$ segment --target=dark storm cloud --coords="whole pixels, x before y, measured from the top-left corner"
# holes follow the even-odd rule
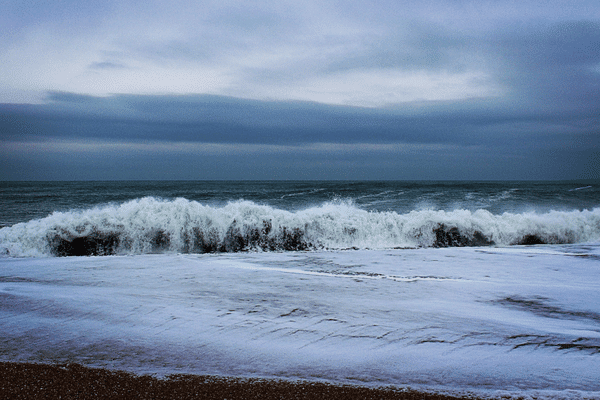
[[[483,138],[468,136],[468,127],[482,127],[517,121],[539,120],[539,116],[508,116],[502,113],[491,114],[477,109],[477,101],[454,105],[455,112],[446,112],[442,106],[429,108],[425,106],[418,112],[407,113],[403,110],[391,112],[355,107],[326,105],[304,102],[271,102],[202,95],[166,96],[121,95],[104,98],[67,93],[49,93],[49,103],[37,106],[12,106],[3,108],[2,138],[25,140],[29,137],[83,138],[134,140],[183,141],[218,143],[292,144],[322,142],[331,143],[376,142],[393,143],[397,142],[448,143],[481,142]]]
[[[591,67],[596,66],[600,61],[600,24],[589,21],[574,21],[555,24],[518,35],[514,33],[501,38],[498,44],[508,58],[528,69],[534,69],[548,67],[553,68],[586,66]]]
[[[521,146],[544,146],[550,143],[571,147],[581,145],[597,145],[598,107],[555,114],[551,112],[526,110],[490,100],[473,100],[423,103],[392,109],[373,109],[302,102],[262,101],[203,95],[165,96],[117,95],[104,98],[60,92],[53,92],[48,95],[49,102],[41,106],[2,106],[2,139],[7,140],[28,140],[35,137],[114,140],[149,140],[169,142],[242,143],[289,145],[316,143],[433,143],[462,145],[511,146],[518,140]]]
[[[560,23],[519,34],[509,33],[500,36],[490,42],[501,57],[501,61],[496,72],[500,78],[510,86],[518,97],[524,102],[540,108],[570,109],[583,107],[597,111],[600,104],[600,29],[600,23],[586,21]]]
[[[408,132],[402,132],[400,125],[411,124],[405,119],[372,110],[339,106],[330,106],[304,102],[271,102],[202,95],[174,96],[156,96],[122,95],[101,98],[65,93],[49,93],[49,104],[34,106],[5,106],[2,111],[4,121],[1,134],[3,138],[25,140],[29,137],[86,138],[135,140],[184,141],[218,143],[297,144],[323,141],[327,142],[388,141],[403,139],[413,141],[422,140]],[[423,138],[428,141],[432,138]]]

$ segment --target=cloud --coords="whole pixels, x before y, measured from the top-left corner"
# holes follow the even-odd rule
[[[91,64],[90,64],[89,68],[92,69],[97,69],[102,70],[109,69],[122,69],[127,68],[127,66],[123,64],[106,61],[102,62],[95,62]]]
[[[498,66],[495,73],[500,81],[509,87],[514,93],[514,98],[519,97],[519,101],[532,107],[559,110],[569,109],[598,110],[600,99],[597,95],[600,84],[600,74],[595,69],[600,63],[600,23],[588,21],[574,21],[559,23],[518,34],[513,32],[500,35],[489,43],[500,55]]]
[[[3,118],[1,137],[8,139],[38,137],[149,140],[172,142],[286,144],[326,142],[333,143],[438,143],[483,145],[493,143],[501,143],[511,136],[525,140],[545,137],[549,141],[555,134],[567,140],[570,135],[581,135],[593,143],[600,118],[596,108],[589,104],[588,110],[565,110],[561,115],[541,109],[525,109],[497,99],[468,99],[457,101],[415,102],[410,107],[374,108],[329,105],[310,102],[252,100],[210,95],[117,95],[102,97],[61,92],[49,92],[46,104],[15,106],[5,105],[0,107]],[[535,146],[544,146],[541,141]]]
[[[127,0],[80,4],[74,1],[34,0],[27,3],[10,0],[3,6],[0,21],[6,32],[0,39],[0,119],[0,145],[14,149],[10,159],[33,162],[26,147],[65,149],[95,161],[89,168],[103,166],[102,155],[157,162],[162,156],[175,175],[176,155],[199,165],[192,154],[273,174],[275,164],[289,175],[301,169],[302,162],[315,163],[343,175],[343,166],[352,167],[357,176],[378,176],[386,171],[406,171],[422,178],[425,171],[461,177],[468,172],[466,161],[496,177],[525,176],[527,168],[541,177],[574,177],[598,169],[600,110],[600,10],[594,1],[569,2],[560,0],[538,3],[511,1],[455,1],[431,0],[402,4],[385,0],[373,4],[357,1],[270,1],[248,2],[227,1],[153,0],[141,3]],[[306,176],[319,176],[317,167],[305,166]],[[34,104],[8,104],[35,97]],[[56,149],[52,161],[60,163]]]
[[[517,63],[523,68],[557,68],[587,66],[591,67],[600,63],[600,23],[582,20],[557,23],[518,35],[514,33],[500,39],[498,45],[507,58]]]
[[[457,118],[450,102],[446,104],[450,111],[438,104],[438,108],[425,106],[412,112],[401,109],[387,111],[360,107],[336,106],[307,102],[263,101],[204,95],[120,95],[101,97],[60,92],[53,92],[48,95],[48,103],[36,106],[8,107],[4,110],[6,116],[1,135],[8,139],[35,137],[116,139],[135,140],[153,140],[169,142],[186,141],[213,143],[303,144],[319,142],[342,143],[393,143],[397,142],[416,143],[482,143],[490,140],[491,135],[478,137],[469,136],[469,126],[496,126],[507,118],[497,111],[495,115],[475,102],[462,103],[462,116]]]
[[[20,82],[42,90],[54,89],[100,95],[114,93],[208,93],[251,98],[321,101],[361,105],[381,104],[387,101],[411,101],[415,96],[403,96],[401,92],[383,100],[374,101],[379,85],[371,84],[353,94],[338,89],[338,96],[326,96],[319,92],[323,82],[330,86],[352,83],[356,74],[374,74],[375,80],[390,79],[403,74],[410,80],[410,74],[430,74],[440,82],[452,74],[485,75],[485,71],[466,63],[469,59],[463,51],[469,36],[449,29],[442,24],[414,18],[411,14],[423,15],[423,10],[414,6],[398,9],[397,5],[384,2],[374,7],[351,3],[345,5],[323,2],[261,2],[257,3],[215,2],[194,3],[183,1],[170,2],[152,1],[135,7],[128,2],[110,3],[98,10],[95,20],[83,29],[82,22],[94,17],[93,6],[77,8],[69,1],[46,13],[26,12],[16,5],[11,16],[21,22],[21,28],[0,56],[4,68],[13,83]],[[51,4],[41,3],[39,9],[47,9]],[[364,20],[364,14],[371,14],[371,20]],[[9,83],[5,76],[0,85]],[[455,77],[451,75],[449,85],[453,84]]]
[[[279,176],[294,179],[294,170],[287,164],[316,163],[321,166],[321,175],[330,167],[339,172],[329,178],[343,177],[340,165],[362,166],[357,177],[394,179],[392,171],[404,171],[397,179],[432,179],[437,173],[439,179],[483,179],[487,172],[489,179],[531,179],[579,177],[583,170],[590,171],[586,177],[599,175],[600,169],[595,166],[600,148],[600,114],[573,112],[556,113],[524,109],[492,99],[413,103],[411,107],[369,108],[329,105],[309,102],[263,101],[204,95],[117,95],[101,97],[60,92],[48,93],[47,103],[40,105],[0,105],[0,139],[8,160],[20,154],[25,159],[55,159],[59,156],[96,160],[106,168],[115,158],[129,165],[124,159],[156,160],[157,167],[145,171],[161,177],[160,164],[181,165],[174,161],[186,159],[196,165],[199,157],[223,164],[244,162],[246,171],[278,169],[287,173]],[[316,166],[306,165],[307,177],[319,178]],[[413,171],[416,175],[412,178],[405,171]],[[464,162],[472,167],[470,174]],[[382,176],[385,167],[391,170]]]
[[[563,92],[572,99],[592,96],[597,79],[598,12],[591,2],[583,1],[574,6],[571,2],[552,1],[545,6],[515,2],[428,1],[400,6],[388,0],[371,5],[353,1],[343,3],[307,1],[302,3],[265,1],[249,3],[208,1],[200,3],[183,0],[168,2],[157,0],[141,3],[127,1],[80,5],[71,1],[55,3],[39,0],[26,7],[20,2],[9,1],[2,20],[10,27],[0,54],[3,70],[0,85],[16,90],[56,90],[105,96],[112,93],[180,94],[199,93],[258,99],[299,100],[363,106],[375,106],[420,100],[458,100],[470,97],[500,96],[510,92],[521,101],[531,101],[548,94],[558,100]]]

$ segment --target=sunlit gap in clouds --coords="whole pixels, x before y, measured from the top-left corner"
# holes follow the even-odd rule
[[[368,107],[375,107],[406,102],[423,101],[447,101],[500,96],[505,91],[485,73],[477,72],[452,73],[445,71],[407,71],[388,69],[363,70],[340,72],[325,76],[316,78],[296,88],[291,88],[288,95],[290,99],[306,99],[327,104],[338,104]]]

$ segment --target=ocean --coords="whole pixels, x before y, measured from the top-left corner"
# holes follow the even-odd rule
[[[600,398],[600,182],[432,182],[272,181],[260,182],[121,181],[115,182],[0,182],[0,361],[66,362],[159,375],[188,373],[313,380],[374,386],[396,386],[428,391],[496,397],[565,398]]]

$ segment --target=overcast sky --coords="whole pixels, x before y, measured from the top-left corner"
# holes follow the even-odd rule
[[[457,1],[277,1],[107,0],[96,2],[69,0],[3,0],[0,7],[0,180],[111,179],[600,179],[600,8],[597,1]]]

